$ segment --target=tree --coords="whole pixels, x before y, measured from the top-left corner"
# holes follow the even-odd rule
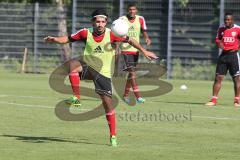
[[[58,20],[58,29],[59,31],[58,36],[63,36],[67,35],[67,25],[66,16],[67,18],[65,11],[64,13],[64,8],[63,1],[65,0],[56,0],[58,13],[59,13]],[[69,44],[63,44],[65,45],[61,45],[61,48],[63,52],[64,58],[64,60],[68,60],[72,57],[70,56],[71,51],[70,46]]]

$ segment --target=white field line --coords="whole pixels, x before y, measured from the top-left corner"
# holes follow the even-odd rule
[[[53,109],[53,107],[43,105],[39,105],[25,104],[18,103],[8,102],[0,101],[0,104],[3,104],[12,105],[25,107],[38,108],[42,108]]]
[[[8,97],[8,95],[0,95],[0,99],[2,97]]]
[[[205,116],[192,116],[192,117],[204,119],[208,119],[221,120],[235,120],[240,121],[240,117],[239,119],[237,118],[223,117],[219,117]]]
[[[15,103],[9,102],[5,102],[1,101],[0,104],[4,104],[16,106],[19,106],[27,108],[41,108],[50,109],[54,109],[54,107],[42,105],[37,105],[27,104]],[[240,119],[236,118],[224,117],[220,117],[206,116],[192,115],[192,117],[204,119],[208,119],[221,120],[235,120],[240,121]],[[73,108],[71,109],[82,111],[88,111],[92,109],[77,108]],[[135,113],[133,112],[128,112],[129,114],[131,113]],[[119,112],[122,113],[126,113],[124,112]]]
[[[38,99],[48,99],[46,100],[52,99],[59,100],[62,98],[58,97],[59,98],[55,97],[43,96],[36,96],[22,95],[10,95],[0,94],[0,98],[11,97],[25,98]],[[91,99],[95,99],[93,98],[88,98]]]
[[[170,104],[174,106],[187,105],[188,107],[191,106],[199,105],[202,106],[203,108],[212,109],[216,109],[220,108],[218,109],[229,110],[234,110],[232,109],[236,110],[240,110],[240,107],[236,108],[237,107],[234,108],[233,104],[232,107],[224,107],[223,105],[211,106],[212,107],[206,106],[203,102],[202,105],[200,104],[188,104],[187,101],[185,105],[184,102],[181,102],[181,104],[179,104],[176,102],[177,103],[172,103]],[[147,103],[156,103],[156,101],[151,102],[147,101]],[[164,102],[161,103],[169,104],[170,103]]]
[[[0,94],[0,98],[9,97],[14,97],[25,98],[40,99],[52,99],[59,100],[59,98],[53,97],[49,97],[35,96],[21,95],[23,96],[15,95],[10,95]],[[232,107],[232,108],[222,106],[218,106],[208,107],[204,105],[204,104],[203,102],[202,106],[209,109],[215,108],[226,109],[230,109],[232,110],[234,108],[236,110],[240,110],[240,107],[237,108]],[[176,103],[172,103],[170,104],[175,106],[178,105],[183,105],[181,104]],[[147,101],[147,103],[157,103],[154,101]],[[189,106],[193,105],[197,105],[195,104],[185,104]],[[167,104],[166,102],[162,102],[162,103],[166,103]],[[196,104],[199,105],[201,104]]]
[[[19,106],[27,108],[39,108],[50,109],[54,109],[55,107],[50,106],[40,105],[26,104],[18,103],[8,102],[0,101],[0,104],[4,104],[8,105]],[[88,111],[92,109],[77,108],[70,108],[73,109],[77,110]]]
[[[13,97],[26,98],[40,99],[46,99],[47,98],[48,99],[53,97],[48,97],[34,96],[26,96],[22,95],[24,96],[18,95],[10,95],[0,94],[0,98],[9,97]],[[55,97],[54,99],[56,99]]]

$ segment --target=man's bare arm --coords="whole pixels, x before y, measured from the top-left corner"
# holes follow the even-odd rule
[[[44,38],[45,42],[50,42],[62,44],[69,43],[69,40],[67,36],[56,37],[48,36]]]
[[[148,51],[144,48],[135,40],[131,38],[129,38],[128,43],[143,53],[146,58],[150,60],[155,59],[159,58],[152,52]]]

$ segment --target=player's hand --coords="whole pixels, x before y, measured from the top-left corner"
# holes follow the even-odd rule
[[[55,42],[55,37],[48,36],[44,38],[45,42]]]
[[[152,42],[150,38],[147,38],[145,41],[147,45],[147,46],[151,45]]]
[[[146,58],[150,60],[156,59],[160,58],[154,54],[155,53],[148,51],[146,51],[143,53]]]
[[[220,49],[224,49],[224,46],[222,42],[220,42],[219,41],[218,46]]]

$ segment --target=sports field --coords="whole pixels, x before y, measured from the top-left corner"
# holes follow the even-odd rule
[[[117,109],[117,125],[119,146],[116,148],[109,146],[108,127],[104,116],[89,121],[79,122],[68,122],[60,120],[56,117],[54,110],[56,103],[70,96],[58,93],[49,88],[48,79],[48,75],[19,74],[7,73],[0,73],[0,160],[91,160],[95,159],[102,160],[116,160],[120,159],[124,160],[128,159],[135,160],[154,160],[158,159],[167,160],[216,160],[240,160],[240,109],[234,109],[233,104],[233,90],[232,83],[228,81],[224,82],[220,93],[219,106],[210,108],[202,105],[209,100],[211,93],[212,82],[208,81],[193,81],[173,80],[168,82],[172,84],[174,88],[171,92],[163,96],[148,98],[146,103],[142,105],[128,106],[121,101]],[[82,112],[100,103],[98,99],[90,98],[83,96],[83,105],[80,109],[72,108],[73,112]],[[189,88],[184,91],[179,89],[181,84],[186,84]],[[161,112],[161,117],[157,119],[150,117],[153,113],[160,115]],[[87,85],[81,81],[81,85]]]

